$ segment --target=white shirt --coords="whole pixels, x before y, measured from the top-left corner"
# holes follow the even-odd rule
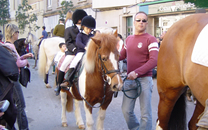
[[[61,58],[65,53],[61,51],[59,51],[56,55],[54,59],[55,64],[58,65]]]

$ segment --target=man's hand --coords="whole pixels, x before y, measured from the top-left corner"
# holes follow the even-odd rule
[[[132,80],[136,79],[137,78],[137,74],[133,71],[132,71],[128,74],[127,79]]]

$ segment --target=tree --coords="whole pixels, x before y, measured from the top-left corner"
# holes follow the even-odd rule
[[[9,1],[7,0],[0,0],[0,25],[3,26],[4,29],[4,25],[8,23],[8,19],[10,18],[9,7]]]
[[[18,23],[19,29],[24,33],[26,27],[30,28],[29,29],[29,33],[31,31],[35,31],[39,29],[41,27],[37,26],[36,22],[38,19],[37,20],[37,15],[34,13],[30,13],[29,11],[33,10],[32,5],[31,7],[28,3],[28,0],[23,0],[22,4],[18,6],[18,11],[16,11],[16,20]]]
[[[68,2],[70,1],[62,1],[61,6],[61,10],[59,10],[59,12],[60,18],[64,19],[65,18],[67,13],[69,10],[69,9],[73,7],[73,2],[72,1]]]
[[[197,8],[207,8],[208,6],[208,0],[184,0],[185,3],[191,2],[189,3],[194,3]]]

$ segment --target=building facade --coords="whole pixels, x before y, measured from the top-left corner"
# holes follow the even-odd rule
[[[76,9],[83,9],[90,15],[91,15],[96,19],[97,27],[111,27],[118,30],[118,34],[119,33],[125,38],[129,35],[133,34],[134,30],[133,29],[133,23],[134,15],[139,11],[145,11],[148,15],[148,23],[147,32],[157,37],[164,31],[167,31],[174,23],[183,18],[195,13],[198,10],[193,3],[186,3],[182,0],[176,0],[178,1],[172,0],[104,0],[106,1],[100,0],[71,0],[73,4],[73,8],[68,9],[73,11]],[[64,0],[28,0],[28,3],[34,8],[30,12],[37,14],[38,18],[37,25],[41,27],[46,25],[46,31],[50,33],[53,28],[58,24],[59,16],[59,10],[61,10],[61,2]],[[22,3],[22,0],[10,0],[10,10],[11,18],[10,22],[15,24],[15,12],[18,7],[18,5]],[[37,32],[31,32],[40,38],[42,30],[41,28]],[[26,37],[26,34],[21,34],[20,37]],[[208,9],[204,9],[205,12],[208,12]],[[71,1],[67,0],[65,1]]]

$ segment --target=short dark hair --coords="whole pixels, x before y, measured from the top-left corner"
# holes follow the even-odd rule
[[[143,13],[141,14],[145,14],[147,17],[148,20],[148,15],[144,12],[142,11],[137,12],[135,15],[135,19],[137,15]]]
[[[65,43],[60,43],[59,46],[59,48],[62,48],[63,45],[65,45]]]
[[[41,28],[45,30],[46,27],[45,26],[41,26],[43,27]]]
[[[64,22],[64,19],[60,19],[58,20]]]

